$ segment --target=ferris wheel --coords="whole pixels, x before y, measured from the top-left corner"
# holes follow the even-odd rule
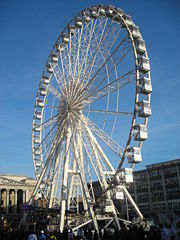
[[[111,192],[107,189],[112,180],[124,168],[132,169],[134,165],[142,161],[141,154],[142,142],[147,139],[147,124],[148,118],[151,114],[150,101],[150,96],[152,89],[150,75],[150,66],[145,44],[138,27],[134,23],[129,15],[125,14],[121,9],[112,6],[98,5],[84,10],[71,20],[59,36],[49,55],[40,81],[35,104],[33,117],[32,144],[34,166],[37,183],[31,201],[39,190],[46,199],[49,208],[60,207],[60,231],[64,228],[66,210],[72,210],[78,213],[84,211],[87,219],[91,219],[95,228],[98,230],[97,215],[93,207],[96,201],[96,190],[94,186],[94,182],[98,183],[102,192],[105,192],[102,202],[104,202],[104,209],[117,220],[117,213]]]

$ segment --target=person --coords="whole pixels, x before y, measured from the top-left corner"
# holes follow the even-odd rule
[[[57,239],[54,233],[50,234],[50,240],[57,240]]]
[[[74,235],[72,229],[68,229],[68,240],[74,240]]]
[[[161,240],[170,240],[169,234],[168,230],[166,226],[161,225]]]
[[[175,233],[173,227],[170,225],[168,225],[168,231],[170,239],[170,240],[174,240],[175,238]]]
[[[33,232],[29,234],[28,239],[29,240],[38,240],[37,237],[37,235]]]
[[[43,230],[42,229],[38,238],[40,240],[46,240],[46,235],[45,235]]]
[[[99,240],[99,236],[97,230],[95,230],[94,235],[94,240]]]

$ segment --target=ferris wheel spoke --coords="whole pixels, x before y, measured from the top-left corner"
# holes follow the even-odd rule
[[[73,184],[75,176],[74,174],[76,170],[77,173],[76,168],[76,163],[75,159],[73,159],[72,168],[72,173],[70,177],[70,181],[69,188],[68,196],[67,199],[68,197],[67,203],[68,201],[67,206],[68,204],[68,211],[70,209],[70,205],[73,197]]]
[[[93,35],[95,30],[97,20],[95,19],[96,20],[92,20],[92,22],[89,34],[89,40],[86,48],[84,49],[86,50],[85,55],[83,59],[83,63],[81,63],[80,73],[83,68],[83,65],[85,70],[87,66],[88,52],[89,54],[89,52],[91,41]],[[80,75],[78,75],[77,80],[76,82],[74,78],[75,83],[74,87],[74,91],[72,91],[71,98],[73,98],[75,90],[76,90],[77,86],[79,86],[79,81]]]
[[[64,96],[63,85],[62,81],[63,83],[63,76],[58,64],[56,64],[54,68],[54,69],[53,73],[59,89],[61,94]],[[59,93],[57,90],[56,91]],[[57,96],[58,98],[58,95]]]
[[[70,33],[69,49],[68,54],[68,68],[69,66],[68,73],[68,77],[69,75],[68,82],[69,87],[70,85],[70,76],[72,76],[72,65],[71,61],[72,57],[72,45],[71,47],[72,43],[72,40],[71,42],[72,36]]]
[[[85,143],[83,140],[83,146],[88,157],[88,159],[89,159],[95,173],[98,180],[102,187],[101,179],[99,175],[98,169],[97,166],[93,161],[92,152],[89,152],[91,151],[87,149],[88,143],[87,145],[87,140]]]
[[[77,136],[77,146],[79,150],[79,153],[81,168],[83,170],[83,174],[82,177],[85,181],[87,184],[87,182],[91,185],[92,185],[91,178],[88,171],[89,165],[88,161],[86,166],[86,164],[84,159],[83,148],[82,131],[82,126],[80,121],[78,124],[79,127],[77,133],[78,131]],[[89,193],[89,197],[91,202],[94,202],[94,200],[90,194],[90,191]],[[81,172],[82,174],[82,171]]]
[[[96,148],[100,156],[101,156],[109,170],[110,171],[106,171],[112,174],[116,172],[115,171],[112,165],[105,154],[102,149],[98,143],[96,139],[93,135],[91,131],[90,133],[90,128],[89,130],[87,126],[85,127],[87,132],[88,132],[88,134],[92,136],[94,145]],[[88,146],[89,146],[88,141],[89,138],[87,136],[83,139],[85,139],[85,143],[84,144]],[[87,150],[87,147],[86,148]]]
[[[84,69],[83,73],[84,77],[86,75],[90,75],[91,72],[94,65],[94,63],[96,59],[96,57],[100,50],[101,45],[103,41],[108,34],[108,32],[112,23],[113,22],[110,22],[107,28],[106,30],[106,28],[107,22],[108,24],[108,19],[101,21],[98,28],[98,32],[97,30],[95,35],[94,33],[94,37],[92,42],[91,43],[90,48],[91,46],[91,52],[90,50],[91,57],[89,56],[87,57],[91,59],[92,58],[91,62],[89,64],[87,69]],[[86,59],[86,66],[87,64],[87,60],[89,59]],[[89,70],[89,74],[88,72]],[[88,80],[88,77],[87,78]]]
[[[85,126],[85,129],[87,133],[88,138],[90,142],[91,147],[95,160],[100,176],[101,181],[102,185],[102,189],[105,190],[107,187],[108,186],[107,183],[104,172],[102,166],[102,164],[100,160],[100,156],[98,152],[96,147],[95,142],[97,143],[95,138],[89,128],[90,127]],[[110,194],[108,192],[108,198],[110,198]]]
[[[106,59],[107,55],[109,55],[111,60],[112,61],[113,61],[112,57],[110,53],[111,50],[118,36],[121,29],[122,28],[118,27],[118,31],[115,35],[110,32],[107,36],[110,35],[110,37],[114,36],[115,37],[111,39],[107,39],[106,41],[106,45],[105,43],[103,44],[102,42],[101,46],[102,44],[101,48],[99,49],[99,53],[101,54],[102,58],[99,58],[99,61],[95,64],[98,66],[103,62],[101,61],[106,62],[105,57]],[[87,80],[87,82],[88,82],[91,75],[91,74],[90,72],[89,77]],[[98,45],[98,43],[97,38],[95,38],[95,39]],[[107,64],[104,65],[107,67]],[[112,31],[113,33],[115,32],[113,31]],[[102,47],[102,50],[100,50],[101,49]],[[105,39],[104,40],[105,42]]]
[[[90,197],[87,185],[86,178],[84,173],[83,156],[81,154],[80,150],[77,145],[79,138],[78,134],[77,133],[78,140],[75,140],[74,138],[73,145],[75,156],[75,157],[77,164],[80,174],[81,184],[83,188],[83,192],[86,199],[86,203],[85,210],[89,209],[87,208],[92,208],[90,207],[90,203],[92,203],[93,199]]]
[[[59,123],[61,122],[59,121],[56,122],[56,123],[50,130],[42,140],[34,149],[33,153],[35,153],[36,150],[40,148],[41,145],[42,147],[42,145],[46,140],[48,137],[52,132],[58,124]],[[61,127],[54,137],[55,140],[57,136],[57,135],[58,133],[60,137],[61,132],[64,127],[64,121],[65,123],[64,119],[61,123]],[[51,143],[50,142],[49,147],[51,147],[53,143]],[[43,154],[43,151],[42,152]],[[47,152],[48,154],[48,151]]]
[[[82,72],[82,70],[85,63],[86,66],[87,62],[88,52],[89,52],[90,46],[91,41],[93,33],[92,35],[93,31],[94,32],[96,24],[96,20],[95,19],[95,23],[94,26],[92,22],[90,30],[88,25],[86,28],[86,31],[84,35],[84,40],[82,41],[81,48],[81,56],[82,54],[81,58],[80,69],[78,74],[78,78],[79,78]],[[88,36],[88,29],[90,33]],[[87,39],[87,43],[86,41]]]
[[[45,128],[49,127],[51,125],[56,123],[58,119],[58,114],[56,114],[56,115],[50,118],[46,121],[40,124],[37,124],[39,125],[35,127],[31,130],[35,131],[38,127],[43,126]]]
[[[122,40],[111,54],[98,69],[94,76],[88,81],[82,89],[80,88],[79,92],[78,90],[76,96],[77,96],[74,100],[74,101],[85,91],[87,91],[90,86],[91,86],[95,79],[98,74],[101,70],[107,63],[112,57],[120,46],[127,40],[128,36],[129,35],[126,35],[123,40],[123,42]],[[126,56],[129,51],[130,51],[131,47],[129,47],[127,52],[124,55],[124,50],[122,50],[123,56],[122,54],[121,60],[122,62],[122,59]]]
[[[128,72],[122,76],[118,77],[117,74],[116,69],[118,65],[130,51],[131,49],[132,48],[127,48],[127,51],[121,53],[123,53],[122,59],[121,57],[116,67],[115,63],[114,65],[114,61],[111,57],[112,64],[113,62],[113,67],[110,68],[112,69],[109,69],[110,65],[109,67],[106,63],[105,65],[107,74],[107,76],[100,73],[99,75],[95,76],[89,88],[88,89],[90,93],[92,91],[91,88],[94,89],[92,88],[98,89],[104,82],[107,78],[110,78],[110,76],[112,73],[114,69],[116,73],[116,78],[113,82],[109,83],[109,81],[108,84],[110,84],[110,85],[115,82],[123,78],[128,75],[134,74],[134,77],[136,77],[135,73],[136,75],[135,69],[132,70]],[[93,88],[93,83],[94,83],[97,77],[98,77],[99,81],[99,82],[96,87],[95,85]]]
[[[82,110],[86,112],[99,113],[107,114],[116,115],[127,115],[132,116],[133,114],[133,112],[121,112],[117,111],[119,112],[115,111],[111,111],[99,110],[88,109],[84,109],[86,110]]]
[[[136,73],[134,69],[125,74],[112,81],[105,86],[99,89],[96,87],[93,92],[90,92],[90,93],[85,99],[89,100],[91,103],[96,101],[103,97],[106,97],[107,95],[112,93],[118,89],[119,89],[135,81],[136,81]],[[98,86],[102,84],[100,82],[100,84]]]
[[[110,76],[113,72],[114,71],[115,71],[117,80],[119,80],[121,77],[118,78],[117,75],[117,71],[116,69],[118,66],[125,56],[125,55],[127,55],[131,49],[132,48],[127,48],[127,49],[123,56],[124,56],[123,58],[118,59],[118,60],[117,64],[114,59],[113,61],[112,57],[111,60],[113,64],[113,66],[109,69],[108,70],[108,75],[110,78]],[[98,84],[95,89],[99,89],[97,88],[100,87],[107,78],[107,76],[103,76],[99,75],[101,76],[98,75],[98,78],[101,79],[99,83]],[[122,76],[122,78],[127,75],[131,74],[132,72],[132,75],[134,70],[134,75],[135,77],[136,75],[136,70],[135,70],[136,69],[132,70]],[[88,90],[91,91],[92,91],[91,89],[92,87]],[[115,79],[114,81],[116,81]]]
[[[60,191],[61,193],[62,179],[61,177],[62,173],[62,168],[61,170],[64,153],[63,150],[64,144],[63,140],[61,143],[60,154],[58,164],[58,168],[56,174],[56,183],[54,191],[54,198],[55,198],[59,199],[59,201],[57,202],[60,206]]]
[[[86,50],[85,54],[83,54],[83,51],[81,51],[82,55],[84,55],[84,57],[82,57],[82,60],[80,64],[81,65],[80,67],[79,76],[83,75],[82,76],[81,78],[84,78],[84,81],[87,81],[86,77],[84,77],[84,73],[86,69],[88,66],[88,62],[90,62],[93,57],[93,54],[95,54],[98,43],[96,44],[95,45],[95,40],[91,41],[92,39],[99,38],[102,36],[101,31],[103,31],[102,27],[103,23],[107,24],[107,20],[102,19],[100,22],[96,27],[92,33],[93,34],[90,34],[88,46],[86,47],[85,45],[85,50]],[[80,84],[81,86],[81,82],[82,82],[81,80]],[[93,37],[94,35],[94,38]]]
[[[84,118],[81,118],[82,121],[85,125],[87,127],[100,139],[113,151],[119,156],[123,156],[122,155],[124,151],[124,149],[113,139],[106,133],[94,123],[89,119],[82,117]]]
[[[78,47],[76,56],[76,60],[74,68],[73,78],[75,81],[75,76],[77,75],[78,77],[79,73],[79,56],[80,52],[81,40],[82,36],[83,26],[80,31],[79,33],[78,31]]]
[[[97,47],[95,49],[94,54],[91,61],[87,67],[87,62],[83,72],[83,78],[79,85],[78,86],[79,89],[84,89],[84,87],[82,85],[84,84],[84,80],[85,80],[87,74],[87,79],[89,74],[88,71],[91,71],[93,65],[97,55],[99,49],[101,45],[101,43],[105,37],[108,32],[109,29],[112,23],[112,20],[111,22],[108,26],[106,30],[106,26],[108,21],[107,19],[105,23],[101,34],[100,37]],[[80,92],[78,91],[74,92],[77,93],[74,95],[78,96],[76,95]],[[75,99],[75,96],[73,96],[73,99]],[[96,37],[95,35],[94,37]]]
[[[93,161],[94,157],[94,156],[91,145],[88,139],[89,139],[89,137],[87,133],[86,134],[84,133],[84,137],[83,144],[85,151],[86,152],[91,164],[100,184],[103,186],[102,182],[101,181],[101,177],[99,171],[99,169],[96,163],[96,162]],[[106,175],[114,175],[115,171],[111,164],[105,155],[95,139],[93,139],[96,150],[98,152],[99,156],[101,156],[104,161],[104,163],[100,158],[100,161],[103,167],[103,174]],[[105,163],[106,165],[107,167],[105,167]],[[83,131],[85,132],[87,131]],[[106,168],[108,167],[108,169]]]
[[[111,54],[110,53],[107,59],[103,61],[103,63],[98,69],[94,75],[88,82],[86,86],[87,89],[89,87],[87,86],[92,86],[92,85],[96,78],[98,74],[106,65],[107,67],[107,63],[111,60],[113,56],[122,45],[123,47],[123,48],[121,52],[121,55],[119,57],[120,60],[118,61],[122,61],[132,48],[129,44],[129,43],[128,41],[128,45],[126,41],[127,41],[128,35],[126,35],[123,40],[122,40]],[[129,46],[127,47],[124,46],[125,43]],[[124,49],[125,48],[128,50],[124,51]]]
[[[39,149],[46,140],[47,138],[50,134],[55,128],[57,126],[57,122],[53,127],[48,133],[36,147],[34,147],[34,149],[33,153],[35,153],[35,151]],[[43,154],[43,151],[42,152]]]
[[[52,144],[52,149],[51,147],[50,153],[47,158],[41,172],[40,177],[39,177],[33,192],[31,197],[29,201],[29,204],[31,204],[33,200],[36,195],[41,183],[46,172],[52,159],[52,157],[56,148],[56,144],[59,142],[59,138],[57,134],[56,137],[54,139],[54,144]]]
[[[58,92],[59,91],[52,86],[50,85],[49,84],[48,91],[52,94],[59,100],[61,99],[61,94]]]
[[[69,158],[70,150],[70,140],[72,136],[70,132],[68,132],[68,134],[66,136],[66,143],[65,148],[64,163],[63,170],[62,183],[61,196],[61,200],[60,223],[60,228],[61,232],[62,232],[64,225],[65,215],[66,199],[67,191],[68,175]]]
[[[61,66],[62,70],[63,83],[64,89],[64,93],[66,97],[68,96],[67,85],[66,81],[67,81],[66,77],[65,76],[64,61],[65,62],[62,56],[62,52],[60,55]]]
[[[48,175],[44,177],[44,185],[45,183],[44,189],[46,189],[46,192],[47,196],[50,196],[52,188],[52,183],[54,182],[52,182],[54,175],[53,177],[54,169],[53,164],[55,164],[55,160],[56,160],[58,156],[57,155],[59,151],[61,145],[62,139],[61,137],[60,139],[58,135],[58,142],[57,142],[52,145],[55,145],[55,149],[51,157],[51,160],[48,167],[49,168],[47,172],[48,172]],[[50,199],[47,200],[50,201]]]
[[[59,107],[55,106],[44,106],[43,108],[47,109],[45,108],[49,109],[47,108],[52,109],[59,109]]]

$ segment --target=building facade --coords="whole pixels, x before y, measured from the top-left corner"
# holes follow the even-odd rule
[[[128,190],[131,195],[135,201],[143,215],[149,214],[154,212],[156,213],[164,211],[178,211],[180,214],[180,159],[170,160],[172,161],[162,162],[157,164],[147,165],[145,169],[133,172],[133,183],[129,185]],[[0,174],[0,214],[16,214],[21,212],[21,205],[28,202],[32,194],[34,188],[37,180],[23,176],[9,175],[4,175]],[[101,188],[98,182],[93,182],[95,198],[98,199],[101,193]],[[37,203],[40,208],[45,207],[46,205],[42,200]],[[129,212],[133,212],[133,208],[129,205]],[[119,202],[118,200],[117,206],[119,206]],[[121,201],[122,205],[125,204]]]
[[[180,212],[180,159],[175,159],[177,160],[173,160],[156,164],[148,165],[147,164],[146,169],[138,171],[134,171],[133,174],[134,182],[129,186],[129,191],[131,195],[134,199],[142,213],[146,214],[153,213],[159,213],[165,211],[175,211]]]
[[[21,212],[21,205],[27,203],[32,193],[36,183],[36,180],[34,179],[23,176],[9,175],[0,174],[0,213],[3,214],[17,214]]]

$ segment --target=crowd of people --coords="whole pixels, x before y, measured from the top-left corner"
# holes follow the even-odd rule
[[[80,229],[74,233],[71,229],[64,229],[63,233],[57,232],[49,232],[42,230],[36,232],[30,231],[32,232],[28,232],[17,230],[8,229],[0,232],[0,240],[180,240],[179,236],[175,236],[172,226],[164,226],[160,224],[159,226],[153,225],[148,229],[146,229],[141,225],[132,224],[127,226],[123,222],[121,225],[121,229],[119,230],[112,228],[107,228],[98,232],[90,229]]]

